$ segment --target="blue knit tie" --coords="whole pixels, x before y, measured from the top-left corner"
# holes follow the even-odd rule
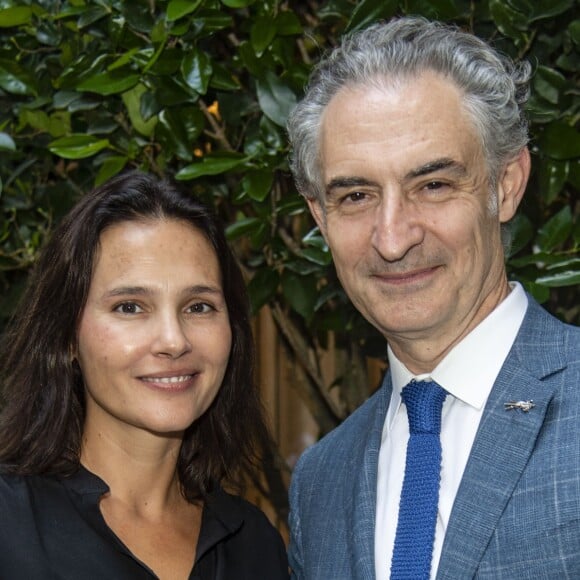
[[[435,382],[412,380],[402,391],[401,395],[406,406],[410,429],[410,435],[407,447],[405,472],[400,502],[398,523],[391,567],[391,580],[429,580],[431,565],[439,496],[441,462],[442,452],[440,438],[442,406],[447,392]]]

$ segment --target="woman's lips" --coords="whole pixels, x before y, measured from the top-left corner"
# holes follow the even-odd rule
[[[186,372],[180,371],[179,374],[173,373],[161,373],[152,375],[148,375],[139,377],[140,380],[150,387],[158,390],[178,392],[189,389],[194,383],[199,374],[198,372]]]

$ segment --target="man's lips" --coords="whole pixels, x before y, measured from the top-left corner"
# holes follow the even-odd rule
[[[432,267],[421,268],[399,272],[378,272],[372,273],[372,277],[376,278],[387,283],[396,285],[416,282],[421,281],[433,275],[438,270],[440,266],[430,266]]]

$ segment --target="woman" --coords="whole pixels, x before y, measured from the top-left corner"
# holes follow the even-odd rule
[[[219,226],[205,207],[163,182],[137,172],[115,178],[82,199],[56,229],[41,256],[7,335],[1,371],[4,398],[0,424],[0,578],[49,578],[276,579],[289,577],[282,539],[258,509],[221,489],[220,482],[234,482],[254,464],[257,449],[268,437],[252,375],[253,347],[244,282]]]

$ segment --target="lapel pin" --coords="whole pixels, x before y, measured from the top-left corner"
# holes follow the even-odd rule
[[[528,401],[511,401],[504,403],[505,410],[512,410],[519,409],[526,413],[536,406],[532,399]]]

